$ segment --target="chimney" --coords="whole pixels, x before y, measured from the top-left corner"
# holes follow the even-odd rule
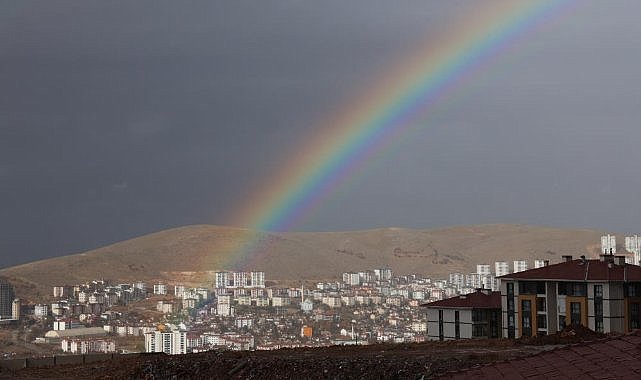
[[[549,264],[549,260],[544,260],[544,266],[548,266]]]
[[[572,261],[572,256],[570,255],[563,255],[562,257],[562,261],[564,262],[568,262]]]
[[[621,266],[625,265],[625,256],[622,256],[618,255],[614,257],[614,263]]]
[[[613,256],[609,254],[601,254],[600,257],[600,261],[604,262],[613,263],[614,261],[614,256]]]

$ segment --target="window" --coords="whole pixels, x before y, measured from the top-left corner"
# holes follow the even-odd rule
[[[443,310],[439,310],[439,340],[442,341],[444,340],[444,325],[443,314]]]
[[[571,302],[570,305],[570,323],[573,324],[581,324],[581,303],[579,302]]]
[[[487,337],[487,326],[484,324],[474,324],[472,333],[473,337]]]
[[[597,298],[603,298],[603,286],[601,285],[594,285],[594,297]]]
[[[540,297],[536,299],[537,305],[537,312],[546,312],[546,300],[547,299]]]
[[[501,317],[501,312],[496,310],[494,310],[490,312],[489,324],[490,332],[490,338],[498,338],[499,336],[499,321]]]
[[[547,316],[545,315],[537,315],[537,329],[540,328],[546,329],[547,327]]]
[[[575,282],[558,282],[558,295],[579,296],[583,296],[583,297],[587,295],[587,286],[585,283]]]
[[[532,336],[532,321],[531,317],[532,307],[530,300],[521,300],[521,312],[522,316],[521,321],[522,329],[521,336]]]
[[[506,284],[508,297],[509,296],[514,296],[514,283],[510,282],[509,282]]]
[[[472,321],[474,322],[478,322],[487,321],[487,312],[486,310],[478,309],[473,309],[472,312]]]
[[[573,283],[572,286],[572,295],[575,296],[586,296],[587,292],[587,287],[585,283]]]
[[[519,294],[527,294],[531,295],[538,294],[546,294],[545,286],[545,282],[539,281],[520,281],[519,284]]]
[[[508,338],[512,339],[515,338],[515,315],[514,292],[514,283],[510,282],[507,285],[507,304],[508,316],[507,320],[508,334]]]
[[[566,320],[565,316],[559,316],[559,330],[561,330],[565,329],[566,325]]]
[[[456,339],[460,339],[460,320],[459,311],[455,311],[455,337]]]
[[[626,291],[626,296],[631,297],[637,297],[641,296],[641,284],[637,283],[632,283],[627,285],[625,289]]]
[[[629,324],[630,329],[637,329],[641,328],[640,313],[640,304],[635,302],[636,303],[630,303],[630,319]]]
[[[594,304],[595,326],[595,332],[603,332],[603,285],[594,285]]]

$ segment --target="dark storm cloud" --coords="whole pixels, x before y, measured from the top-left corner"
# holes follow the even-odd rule
[[[167,227],[195,223],[226,223],[226,216],[271,173],[304,141],[317,121],[338,109],[417,43],[465,9],[466,1],[431,2],[343,1],[308,2],[283,0],[175,2],[163,1],[20,1],[4,1],[0,15],[0,251],[0,266],[74,252]],[[641,181],[635,170],[639,161],[641,78],[636,72],[641,65],[637,2],[583,2],[569,15],[526,38],[465,85],[454,102],[431,114],[426,123],[384,157],[366,168],[364,175],[338,189],[299,229],[332,230],[394,225],[422,228],[453,224],[503,221],[604,228],[638,233],[640,208],[636,193]]]

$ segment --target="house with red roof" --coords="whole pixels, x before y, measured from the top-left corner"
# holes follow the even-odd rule
[[[569,324],[580,324],[598,332],[614,332],[625,333],[641,327],[641,267],[625,263],[625,256],[601,255],[599,259],[587,259],[583,256],[573,260],[571,256],[564,256],[561,263],[501,276],[500,292],[502,315],[502,337],[513,338],[556,333]]]
[[[426,307],[428,324],[427,328],[429,340],[445,340],[479,338],[501,338],[501,296],[500,292],[487,289],[480,289],[475,292],[421,305]]]

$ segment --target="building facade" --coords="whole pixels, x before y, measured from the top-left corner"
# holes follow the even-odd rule
[[[573,260],[571,256],[563,256],[563,262],[501,277],[501,294],[503,338],[516,338],[527,336],[554,334],[570,324],[580,324],[598,332],[608,333],[613,332],[625,333],[641,327],[641,267],[625,263],[625,256],[601,255],[600,259],[582,259]]]
[[[0,319],[12,319],[12,305],[15,298],[14,288],[9,282],[3,279],[0,279]]]
[[[172,331],[168,332],[154,331],[155,332],[145,333],[145,351],[148,352],[164,353],[173,355],[178,354],[183,354],[187,353],[187,333],[184,331]]]
[[[422,305],[427,308],[427,331],[429,340],[446,340],[480,338],[499,338],[501,334],[501,293],[485,289],[481,289],[476,292]]]

